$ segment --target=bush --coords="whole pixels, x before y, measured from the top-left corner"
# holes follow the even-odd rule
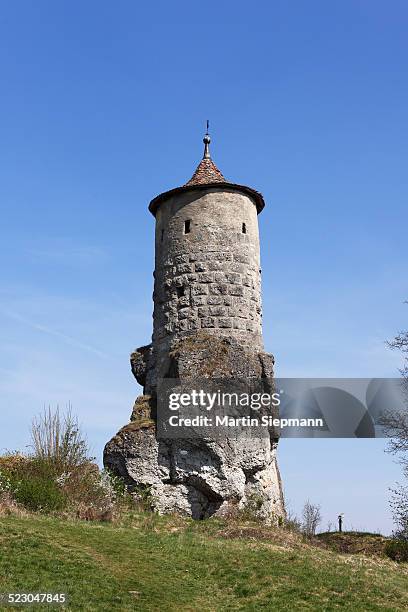
[[[284,519],[284,526],[287,531],[290,531],[298,534],[302,533],[302,526],[301,522],[292,511],[288,510],[286,515],[286,519]]]
[[[386,545],[384,551],[387,556],[393,560],[399,562],[408,562],[408,541],[401,539],[391,539]]]
[[[75,516],[89,520],[111,520],[113,514],[129,506],[132,500],[123,481],[106,471],[101,471],[89,456],[88,446],[75,418],[69,412],[61,417],[58,409],[54,412],[48,409],[32,423],[32,438],[33,454],[8,453],[0,458],[0,494],[31,511],[54,512],[63,511]]]
[[[72,414],[69,408],[65,414],[61,416],[58,407],[53,413],[49,407],[40,416],[33,420],[31,431],[32,445],[34,452],[34,456],[42,461],[46,461],[53,465],[56,471],[60,473],[74,467],[88,463],[93,460],[89,455],[88,445],[86,439],[79,426],[78,421]]]
[[[302,528],[305,535],[310,538],[314,536],[316,532],[316,530],[322,519],[321,515],[320,506],[313,504],[308,500],[305,504],[303,510],[303,517]]]
[[[14,500],[29,510],[51,512],[49,511],[60,510],[66,506],[66,499],[64,494],[60,490],[55,480],[53,471],[51,467],[48,463],[32,457],[25,457],[21,455],[9,455],[5,457],[2,457],[0,463],[2,467],[0,474],[0,491],[7,491]]]
[[[39,474],[40,475],[31,475],[24,477],[18,481],[15,492],[13,496],[17,503],[22,504],[27,510],[49,512],[61,510],[65,508],[68,503],[64,494],[59,488],[55,481],[48,476]]]
[[[72,507],[80,507],[82,511],[87,508],[100,514],[112,511],[115,506],[118,507],[121,503],[131,499],[127,492],[127,489],[122,480],[111,474],[106,470],[100,471],[97,465],[92,463],[88,463],[73,469],[71,472],[62,474],[57,478],[57,482],[68,498]]]
[[[6,471],[0,471],[0,495],[8,495],[13,496],[14,492],[14,484],[11,479],[9,473]]]
[[[408,540],[408,486],[397,485],[398,488],[391,490],[392,494],[390,501],[390,504],[396,529],[393,535],[396,540]],[[408,477],[408,470],[407,475]]]
[[[51,512],[64,510],[75,515],[82,517],[101,517],[112,515],[114,510],[118,510],[129,506],[132,500],[123,481],[106,471],[100,471],[96,464],[88,462],[72,468],[69,472],[58,473],[55,466],[50,460],[29,456],[24,457],[20,455],[17,461],[15,456],[0,457],[0,495],[5,493],[28,510],[34,511]]]

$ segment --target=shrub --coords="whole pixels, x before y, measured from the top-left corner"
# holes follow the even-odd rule
[[[7,473],[22,469],[22,465],[23,467],[27,461],[27,456],[24,455],[17,451],[15,452],[8,452],[4,455],[0,457],[0,472],[4,471]]]
[[[59,510],[65,507],[67,503],[66,497],[59,487],[55,480],[54,471],[51,465],[47,462],[34,457],[29,457],[21,455],[10,455],[0,458],[0,464],[2,467],[0,474],[0,492],[7,492],[14,501],[23,506],[28,510],[49,512]]]
[[[14,484],[11,479],[9,473],[4,471],[0,471],[0,495],[8,495],[13,496],[14,490]]]
[[[15,500],[29,510],[49,512],[61,510],[66,507],[67,501],[65,495],[59,488],[56,482],[51,478],[44,474],[37,475],[31,474],[21,478],[18,482],[17,487],[13,496]]]
[[[35,457],[43,461],[47,461],[54,466],[56,472],[61,473],[71,468],[88,463],[92,460],[89,456],[89,451],[86,439],[79,426],[77,418],[73,416],[70,407],[65,414],[61,416],[58,407],[53,413],[51,408],[45,409],[43,413],[32,422],[31,435],[33,451]]]
[[[308,537],[313,537],[319,524],[320,524],[322,519],[321,515],[320,506],[312,504],[309,500],[305,504],[303,510],[303,518],[302,527],[304,534]]]
[[[82,509],[87,508],[103,513],[110,511],[128,497],[127,490],[122,480],[113,475],[106,470],[100,471],[97,465],[91,463],[87,463],[72,470],[71,472],[62,474],[57,479],[57,483],[70,501],[71,507],[80,506]]]
[[[397,485],[398,488],[391,490],[392,494],[390,501],[390,504],[396,529],[393,535],[398,540],[408,540],[408,486]]]
[[[301,533],[302,531],[302,526],[301,522],[292,511],[288,509],[286,515],[286,517],[284,521],[284,526],[286,530],[296,533]]]
[[[4,470],[0,470],[0,517],[5,516],[12,514],[18,514],[19,510],[14,497],[15,491],[14,484],[8,473],[7,474]],[[1,469],[4,466],[0,463]]]
[[[393,539],[388,541],[385,547],[384,551],[387,556],[393,560],[399,562],[408,562],[408,541],[401,539]]]
[[[132,498],[128,493],[125,485],[122,480],[106,471],[100,471],[96,464],[89,462],[73,467],[67,472],[58,473],[56,465],[48,459],[29,456],[19,456],[18,460],[11,457],[0,457],[0,495],[4,493],[30,511],[54,512],[63,510],[80,518],[85,518],[89,520],[111,520],[113,512],[126,507],[131,504]]]
[[[0,494],[31,511],[54,512],[63,511],[88,520],[112,520],[113,512],[123,508],[130,504],[132,500],[123,481],[106,471],[100,471],[98,466],[90,458],[86,440],[79,427],[77,420],[70,411],[61,416],[58,409],[54,412],[48,409],[32,423],[32,438],[33,454],[8,453],[0,458]]]

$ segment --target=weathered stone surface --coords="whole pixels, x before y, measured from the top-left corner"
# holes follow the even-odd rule
[[[132,414],[132,422],[121,430],[106,446],[104,457],[105,465],[120,475],[135,489],[148,487],[153,508],[159,512],[179,512],[199,519],[246,509],[267,522],[275,521],[284,512],[280,480],[276,459],[277,438],[273,430],[266,438],[210,439],[193,439],[157,440],[155,425],[156,400],[150,395],[143,395],[136,400]],[[264,390],[271,390],[273,371],[273,356],[265,353],[255,353],[244,347],[234,338],[218,338],[201,331],[192,336],[174,340],[170,348],[167,364],[167,376],[183,381],[202,378],[213,379],[243,379],[264,380]]]
[[[238,509],[248,509],[255,515],[267,522],[276,521],[283,513],[283,504],[279,474],[276,461],[276,445],[268,439],[252,440],[243,439],[232,441],[216,442],[208,439],[160,441],[156,439],[154,426],[142,425],[134,427],[132,423],[120,431],[106,446],[104,460],[106,466],[118,474],[137,491],[140,487],[145,491],[148,486],[152,508],[160,512],[180,512],[196,519],[206,518],[212,515],[222,515]]]
[[[149,345],[141,347],[137,349],[131,354],[130,358],[131,368],[132,372],[136,379],[139,384],[143,386],[146,384],[146,378],[148,363],[152,353],[152,346],[150,343]]]
[[[137,398],[134,404],[130,420],[134,423],[140,425],[144,424],[147,421],[155,421],[156,417],[156,400],[149,395],[142,395]]]
[[[263,207],[263,197],[248,188],[224,184],[201,185],[206,175],[200,171],[200,181],[193,183],[191,189],[175,190],[151,209],[156,218],[153,333],[152,344],[138,349],[131,356],[132,373],[143,388],[143,395],[136,399],[130,422],[105,446],[104,464],[123,477],[132,488],[149,492],[152,507],[160,513],[178,512],[200,519],[215,515],[227,515],[237,510],[249,510],[267,522],[272,522],[284,514],[282,490],[276,458],[277,436],[275,431],[268,430],[263,438],[242,437],[218,439],[157,439],[157,389],[164,378],[175,379],[183,384],[194,379],[238,379],[260,381],[264,391],[273,391],[273,357],[263,350],[259,242],[257,214]],[[210,167],[208,161],[198,167]]]
[[[204,186],[202,190],[180,194],[176,197],[171,197],[156,211],[155,305],[153,342],[157,353],[168,351],[168,342],[176,335],[189,335],[198,327],[229,337],[234,336],[247,344],[262,350],[259,240],[256,205],[248,195],[221,186],[208,188]],[[227,311],[216,314],[210,313],[205,315],[205,306],[240,306],[240,317],[250,322],[249,326],[236,323],[236,317]],[[195,268],[193,277],[186,274],[190,268]],[[185,224],[188,220],[191,230],[185,233]],[[255,310],[251,311],[251,300],[256,304]],[[193,321],[191,327],[182,321]],[[242,233],[243,223],[247,233]],[[183,309],[178,308],[182,300]],[[177,286],[181,291],[173,291]],[[158,354],[158,364],[162,360]]]

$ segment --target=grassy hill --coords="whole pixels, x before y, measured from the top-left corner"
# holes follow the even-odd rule
[[[181,519],[140,513],[133,516],[123,525],[70,521],[34,515],[4,517],[0,519],[0,592],[67,592],[69,600],[65,609],[76,610],[205,611],[244,610],[362,610],[408,610],[408,565],[398,565],[382,556],[381,536],[365,536],[362,553],[345,554],[331,549],[344,550],[345,543],[340,538],[348,538],[347,551],[363,541],[361,536],[324,534],[312,545],[303,541],[301,537],[283,530],[275,531],[252,524],[211,521],[196,523]],[[37,606],[29,609],[45,609]]]

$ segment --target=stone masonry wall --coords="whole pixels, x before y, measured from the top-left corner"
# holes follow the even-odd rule
[[[234,337],[244,346],[248,346],[255,350],[263,350],[258,220],[255,203],[245,194],[223,188],[204,188],[201,190],[177,195],[162,203],[156,215],[154,312],[153,345],[158,353],[168,350],[171,339],[196,333],[200,328],[213,335]]]

